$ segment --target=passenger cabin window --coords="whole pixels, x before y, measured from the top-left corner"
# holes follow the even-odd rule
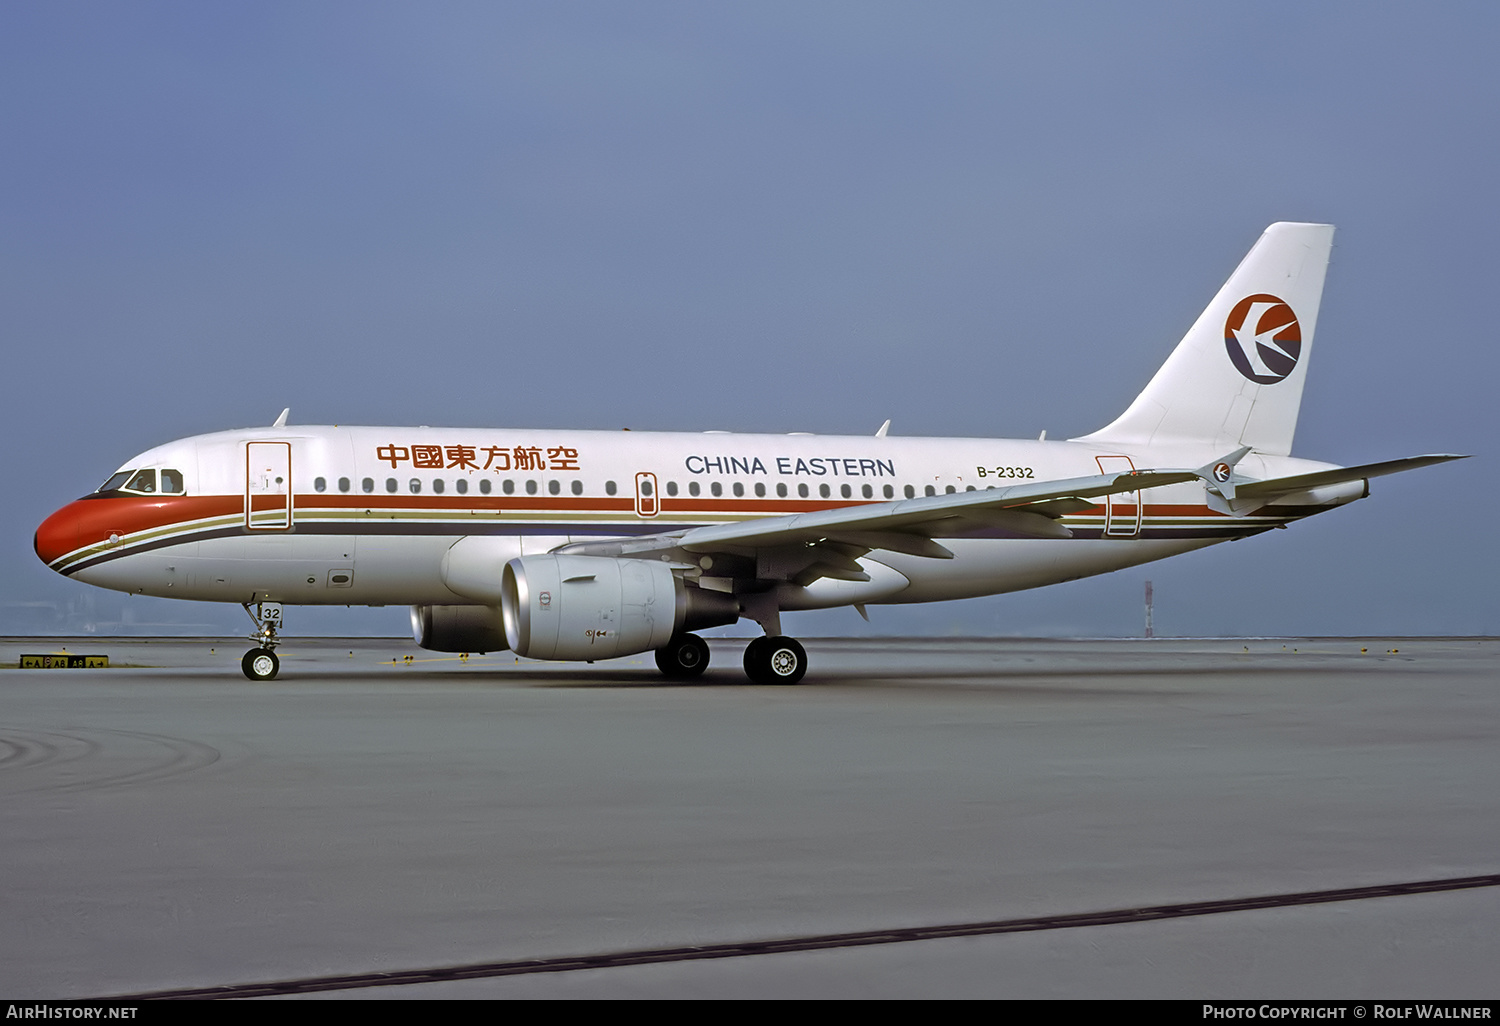
[[[466,479],[461,478],[455,481],[455,489],[460,494],[466,494],[468,490],[468,483]]]
[[[349,478],[345,477],[341,477],[338,482],[338,488],[341,493],[346,493],[350,491],[351,483]]]
[[[480,492],[487,495],[491,493],[491,483],[489,479],[481,479],[479,486]]]
[[[315,491],[321,493],[326,490],[327,484],[326,479],[320,476],[315,478],[314,485]]]
[[[581,495],[584,489],[581,481],[575,479],[571,484],[571,490],[574,495]]]
[[[611,480],[606,482],[605,487],[606,494],[612,496],[616,494],[617,490],[617,486],[615,481]]]
[[[374,483],[373,479],[367,477],[362,479],[361,486],[363,492],[370,493],[374,491]]]

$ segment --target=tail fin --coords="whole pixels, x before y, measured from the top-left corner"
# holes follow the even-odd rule
[[[1332,225],[1278,222],[1267,229],[1143,391],[1120,417],[1099,431],[1076,440],[1121,445],[1173,442],[1203,443],[1224,451],[1245,445],[1267,454],[1290,455],[1334,230]]]

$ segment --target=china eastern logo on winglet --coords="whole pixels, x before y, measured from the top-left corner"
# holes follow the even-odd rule
[[[1249,380],[1262,384],[1273,384],[1286,378],[1296,366],[1302,346],[1300,327],[1295,313],[1286,302],[1273,295],[1259,294],[1244,298],[1233,307],[1225,323],[1225,343],[1228,354],[1235,367]]]

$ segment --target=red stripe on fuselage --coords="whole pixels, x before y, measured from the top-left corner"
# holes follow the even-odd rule
[[[115,495],[90,497],[70,503],[47,518],[35,532],[34,547],[39,557],[47,564],[78,549],[106,541],[112,535],[125,536],[218,517],[243,515],[243,495],[189,496],[143,496]],[[366,509],[374,511],[416,510],[462,514],[474,511],[494,514],[554,511],[620,516],[634,511],[631,497],[527,495],[480,496],[468,495],[329,495],[313,493],[294,496],[294,517],[314,518],[328,512]],[[866,505],[881,501],[749,498],[726,501],[703,498],[675,498],[661,497],[661,514],[700,517],[711,520],[751,516],[774,516]],[[1223,515],[1202,505],[1148,504],[1144,514],[1156,517],[1218,517]],[[253,508],[266,511],[282,508],[283,496],[256,495]],[[1096,506],[1089,514],[1103,515],[1104,506]]]

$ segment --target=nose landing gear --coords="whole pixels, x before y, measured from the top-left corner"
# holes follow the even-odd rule
[[[242,670],[247,678],[256,681],[268,681],[276,678],[279,668],[279,660],[273,650],[278,643],[277,630],[284,623],[281,604],[266,602],[256,604],[256,610],[252,611],[249,603],[241,604],[256,625],[256,631],[249,638],[259,646],[248,651],[242,659]]]
[[[256,648],[247,652],[242,660],[242,670],[247,678],[257,681],[267,681],[275,678],[279,670],[279,658],[269,649]]]

